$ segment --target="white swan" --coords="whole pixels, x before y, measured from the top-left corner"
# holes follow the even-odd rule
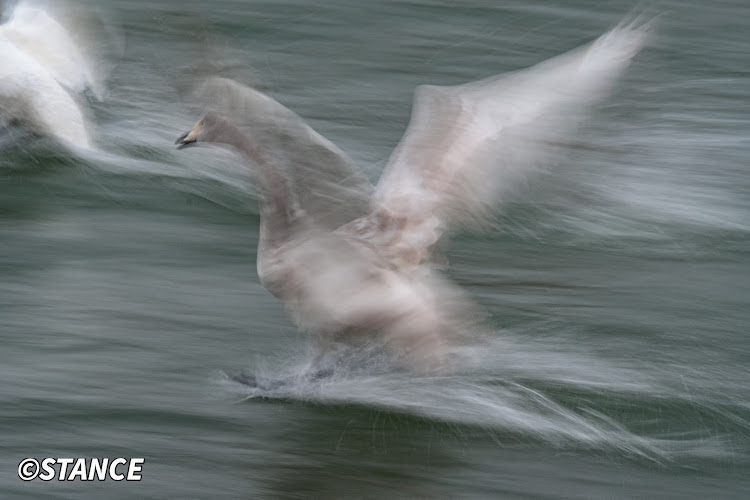
[[[333,343],[377,339],[384,341],[392,354],[405,365],[423,374],[446,371],[451,345],[475,328],[473,310],[458,289],[437,273],[431,263],[434,244],[448,232],[488,219],[497,203],[499,190],[509,175],[543,165],[574,130],[590,106],[604,96],[645,42],[646,26],[632,24],[614,29],[589,45],[522,71],[453,87],[422,86],[417,89],[411,121],[405,135],[391,157],[374,191],[345,154],[302,122],[298,116],[269,97],[230,80],[215,78],[206,81],[201,94],[214,108],[176,142],[180,148],[201,143],[222,143],[237,149],[249,160],[260,191],[261,229],[257,265],[261,282],[283,302],[298,326],[311,334],[320,355],[330,349]]]
[[[73,36],[45,9],[30,2],[24,2],[16,5],[7,21],[0,28],[0,116],[7,122],[21,125],[33,132],[58,139],[79,148],[89,148],[91,142],[84,116],[74,96],[86,89],[91,89],[97,96],[101,95],[100,83],[94,72],[94,66],[74,41]]]

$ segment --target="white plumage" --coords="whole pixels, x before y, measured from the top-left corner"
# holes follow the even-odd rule
[[[77,100],[81,92],[89,88],[98,98],[102,94],[101,84],[95,72],[93,63],[89,60],[68,30],[46,9],[29,2],[23,2],[15,6],[7,22],[0,26],[0,116],[7,122],[19,124],[36,133],[58,139],[70,145],[82,148],[90,148],[90,138],[84,114]]]
[[[418,372],[433,373],[447,370],[452,345],[477,331],[477,314],[463,294],[436,271],[430,261],[435,243],[451,231],[487,220],[497,206],[501,189],[514,176],[547,164],[572,135],[593,104],[603,98],[645,42],[648,26],[632,24],[614,29],[591,44],[525,70],[453,87],[421,86],[416,91],[411,121],[374,190],[339,149],[304,124],[299,117],[269,97],[227,79],[210,78],[199,92],[213,110],[177,141],[183,147],[201,142],[229,144],[244,154],[250,163],[260,191],[261,225],[258,271],[263,284],[282,301],[299,327],[311,334],[321,355],[337,342],[354,343],[382,340],[396,359]]]

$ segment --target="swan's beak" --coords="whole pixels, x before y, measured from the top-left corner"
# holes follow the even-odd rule
[[[195,145],[196,141],[190,138],[190,132],[186,132],[179,137],[175,142],[178,150],[191,146]]]
[[[202,127],[200,123],[195,126],[189,131],[181,135],[175,142],[177,145],[177,149],[183,149],[183,148],[196,145],[198,135]]]

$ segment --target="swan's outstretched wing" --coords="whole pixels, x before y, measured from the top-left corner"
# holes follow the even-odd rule
[[[613,29],[590,45],[546,61],[528,69],[463,85],[446,87],[422,86],[416,90],[411,120],[404,137],[393,153],[374,194],[372,214],[367,219],[358,221],[354,230],[387,244],[395,245],[393,251],[410,253],[408,260],[427,258],[430,247],[444,231],[486,219],[497,203],[501,189],[511,176],[548,163],[556,145],[564,144],[591,105],[603,97],[643,45],[647,27],[631,25]],[[389,227],[394,230],[387,234],[375,227]]]
[[[286,177],[293,200],[289,200],[302,215],[318,227],[332,230],[367,213],[373,188],[368,180],[345,153],[302,121],[300,117],[273,99],[257,91],[226,78],[214,77],[205,81],[196,92],[196,98],[210,109],[227,119],[262,148],[264,155],[270,156],[269,161]]]

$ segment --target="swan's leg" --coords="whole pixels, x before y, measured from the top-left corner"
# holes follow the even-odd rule
[[[333,372],[332,366],[337,364],[345,354],[346,349],[344,345],[324,335],[311,335],[311,340],[310,344],[311,354],[310,371],[315,374]]]

